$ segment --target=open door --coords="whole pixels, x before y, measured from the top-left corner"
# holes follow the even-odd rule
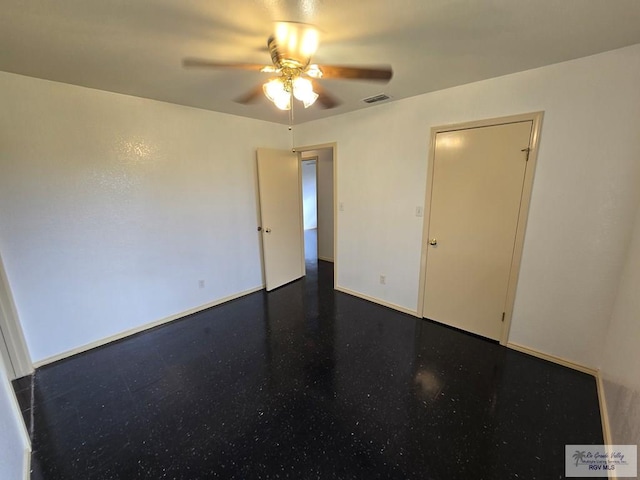
[[[302,206],[300,176],[300,161],[297,154],[290,151],[258,148],[257,153],[257,165],[264,267],[266,290],[269,291],[299,278],[305,274],[302,216]]]

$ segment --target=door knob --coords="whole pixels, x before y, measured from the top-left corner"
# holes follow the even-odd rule
[[[258,226],[257,229],[258,232],[262,231],[262,227],[260,226]]]
[[[266,228],[265,231],[265,233],[271,233],[271,229],[270,228]]]
[[[431,240],[430,238],[429,244],[432,246],[436,246],[437,244],[438,243],[436,238],[432,238]]]

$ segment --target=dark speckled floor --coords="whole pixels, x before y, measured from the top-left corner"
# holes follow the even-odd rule
[[[270,293],[259,292],[38,370],[34,381],[33,479],[206,479],[210,478],[263,479],[545,479],[564,479],[564,444],[603,444],[594,378],[496,345],[496,344],[333,291],[331,263],[308,261],[307,277]]]

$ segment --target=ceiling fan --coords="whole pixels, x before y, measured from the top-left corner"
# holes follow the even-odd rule
[[[192,58],[185,58],[182,63],[186,67],[196,67],[250,70],[274,74],[276,75],[262,85],[258,86],[235,100],[237,103],[248,104],[257,101],[262,93],[281,110],[292,110],[292,97],[301,101],[306,109],[317,100],[321,108],[329,109],[338,105],[339,101],[313,80],[328,79],[360,80],[388,82],[393,74],[391,66],[367,67],[324,65],[311,64],[311,57],[316,52],[319,41],[318,30],[311,25],[297,22],[277,22],[274,34],[269,37],[267,45],[273,65],[226,62]]]

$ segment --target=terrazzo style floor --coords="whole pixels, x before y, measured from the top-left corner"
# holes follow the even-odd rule
[[[333,290],[333,264],[316,260],[310,252],[306,277],[269,293],[261,291],[37,370],[34,378],[14,382],[27,422],[33,421],[32,479],[419,479],[423,480],[490,479],[564,479],[564,444],[603,444],[595,378],[506,348],[489,341],[428,321],[422,320]]]

